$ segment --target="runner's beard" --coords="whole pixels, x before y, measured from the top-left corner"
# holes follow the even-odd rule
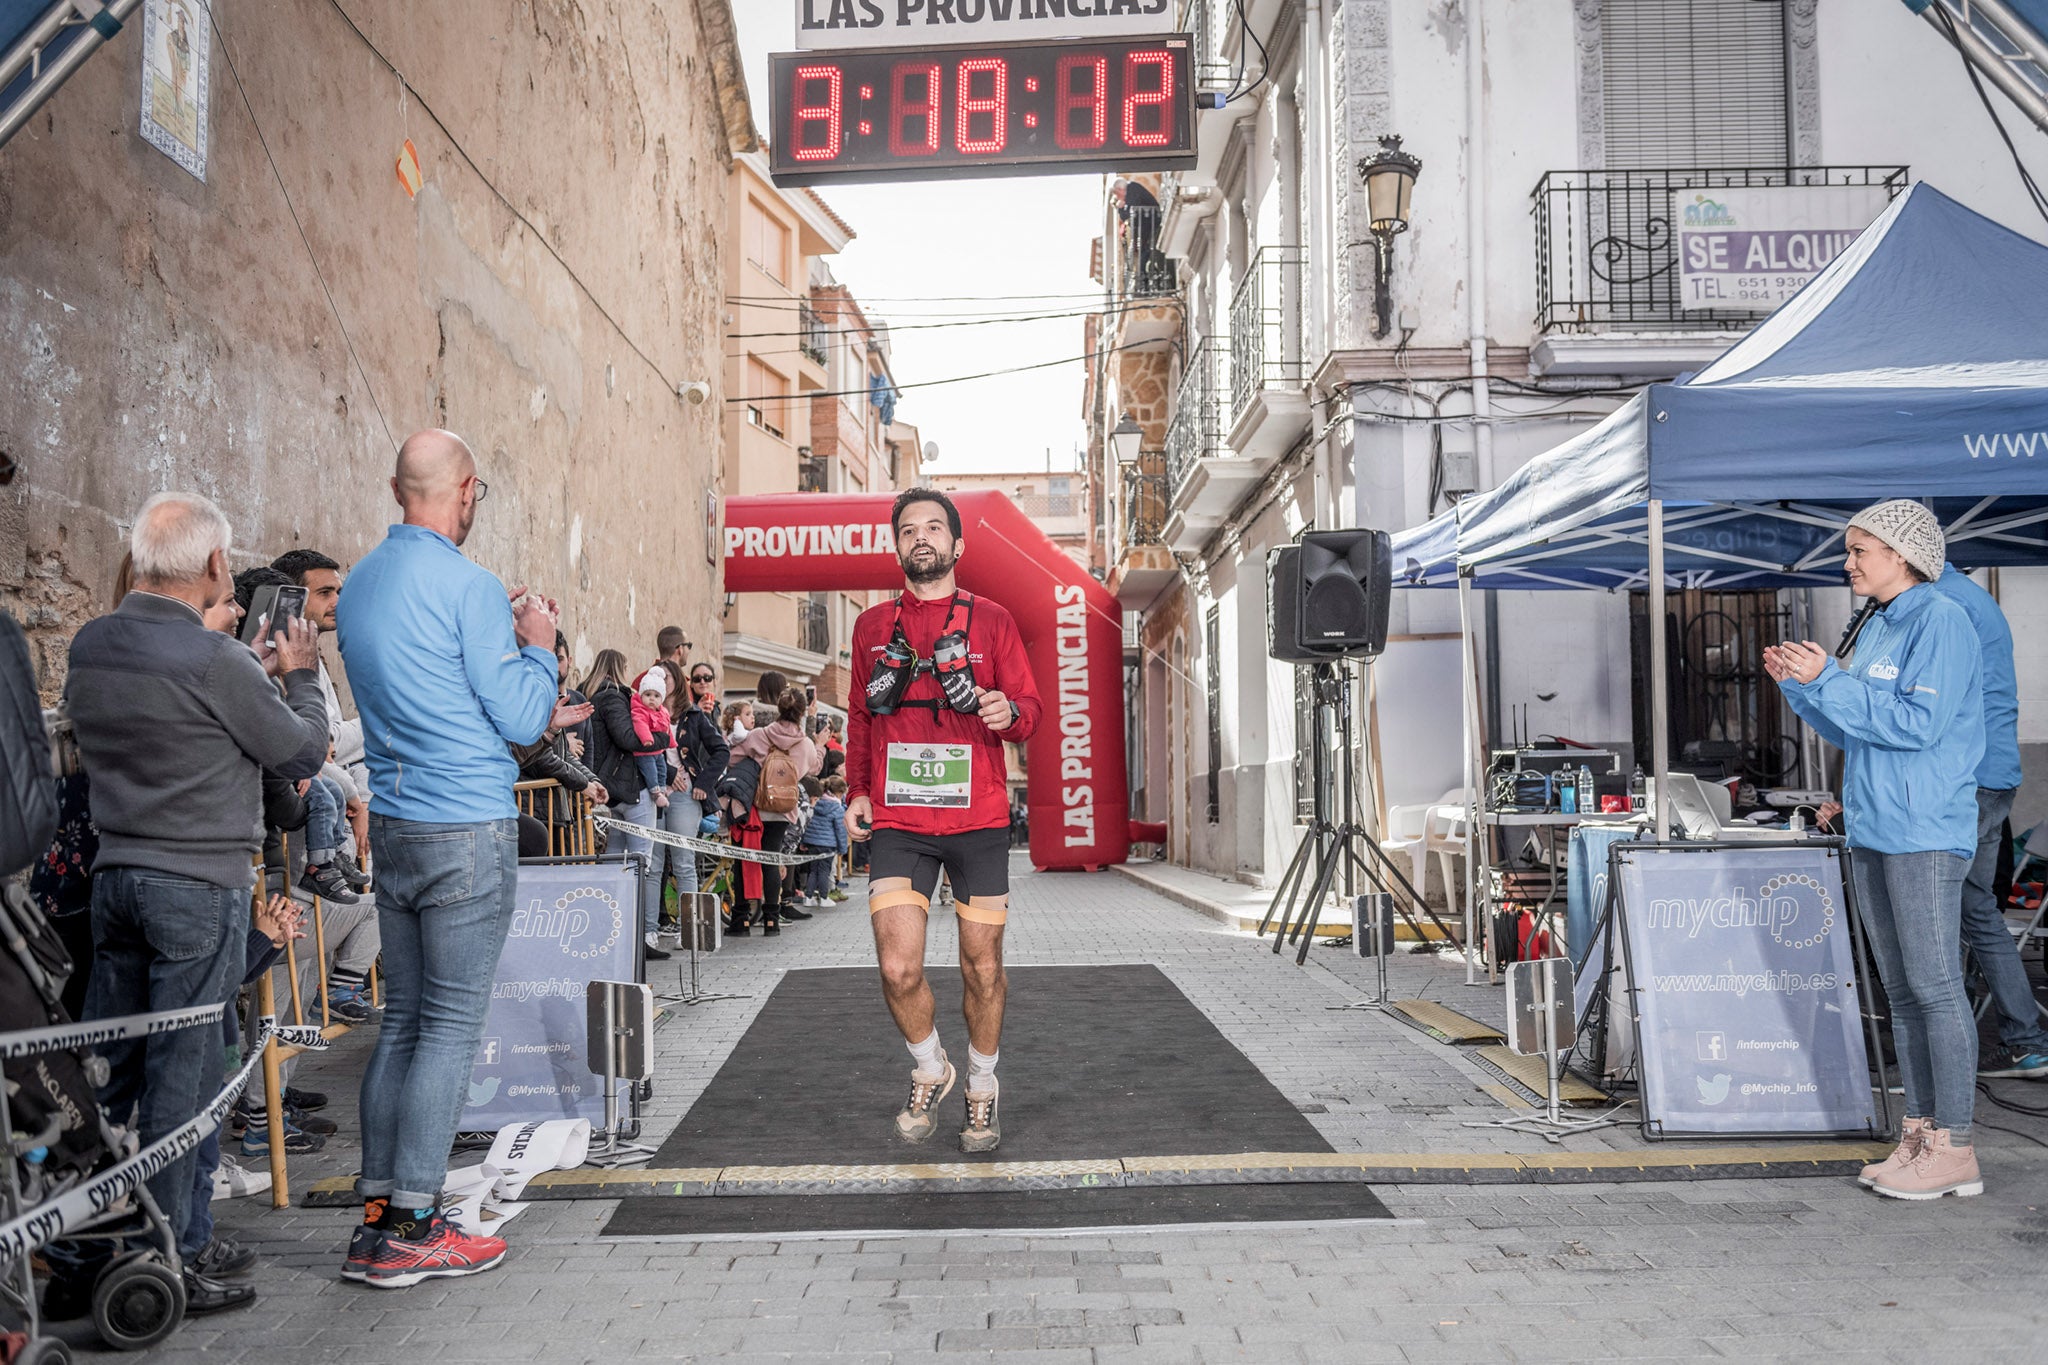
[[[931,550],[931,558],[927,561],[919,562],[916,548],[907,554],[899,556],[899,563],[908,581],[914,584],[923,584],[938,581],[951,572],[957,560],[957,552],[949,554],[938,550],[934,547],[917,547]]]

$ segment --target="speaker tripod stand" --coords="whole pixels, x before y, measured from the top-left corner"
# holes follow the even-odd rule
[[[1356,782],[1351,756],[1355,751],[1350,664],[1346,660],[1312,664],[1313,768],[1313,819],[1300,841],[1258,931],[1259,938],[1274,928],[1273,952],[1277,955],[1285,944],[1298,944],[1296,964],[1305,964],[1325,903],[1340,884],[1347,901],[1357,895],[1362,884],[1392,897],[1395,908],[1419,939],[1428,937],[1409,905],[1419,907],[1446,940],[1457,943],[1447,926],[1429,909],[1418,890],[1390,863],[1384,851],[1358,818]],[[1392,895],[1394,885],[1406,896]]]

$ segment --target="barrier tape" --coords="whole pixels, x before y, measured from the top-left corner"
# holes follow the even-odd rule
[[[198,1024],[218,1022],[224,1013],[225,1003],[150,1014],[141,1014],[27,1030],[0,1035],[0,1059],[11,1060],[39,1053],[95,1046],[110,1042],[155,1035]]]
[[[790,854],[745,848],[735,844],[710,841],[602,816],[592,816],[594,823],[604,828],[635,833],[665,845],[721,857],[779,867],[798,866],[838,855],[831,851],[808,855]]]
[[[316,1027],[277,1024],[273,1016],[265,1016],[248,1058],[215,1099],[189,1121],[141,1151],[42,1206],[0,1226],[0,1265],[17,1264],[31,1251],[111,1209],[116,1202],[198,1146],[208,1134],[216,1130],[246,1086],[272,1038],[312,1049],[327,1045]],[[218,1019],[223,1007],[202,1007],[155,1016],[134,1016],[101,1024],[126,1024],[198,1014]],[[191,1026],[198,1019],[165,1027]],[[146,1032],[165,1031],[151,1027]]]

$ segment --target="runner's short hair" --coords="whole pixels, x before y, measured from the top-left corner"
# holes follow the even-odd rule
[[[950,533],[956,541],[962,536],[962,523],[957,507],[945,493],[928,487],[916,487],[900,493],[893,502],[891,518],[892,536],[899,527],[902,514],[906,507],[921,502],[931,502],[940,505],[945,511]]]

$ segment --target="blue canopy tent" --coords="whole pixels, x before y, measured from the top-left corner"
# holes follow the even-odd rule
[[[1498,487],[1393,538],[1397,584],[1459,587],[1469,631],[1469,588],[1648,588],[1652,655],[1662,660],[1666,588],[1840,586],[1840,537],[1850,515],[1876,499],[1900,496],[1928,499],[1948,530],[1951,559],[1967,568],[2048,563],[2048,247],[2011,232],[1922,183],[1908,189],[1819,275],[1707,368],[1676,383],[1653,385],[1596,426],[1525,464]],[[1655,774],[1668,774],[1666,671],[1651,670]],[[1661,779],[1655,829],[1660,840],[1668,827]]]

